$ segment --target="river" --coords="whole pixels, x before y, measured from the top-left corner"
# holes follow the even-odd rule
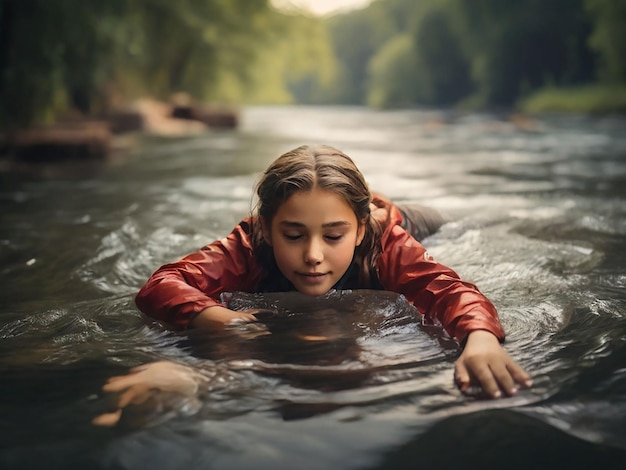
[[[518,468],[626,468],[626,118],[550,115],[512,119],[485,113],[454,114],[435,111],[375,111],[357,107],[256,107],[243,109],[239,129],[184,137],[133,136],[106,161],[27,165],[3,164],[0,170],[0,274],[1,468],[256,469]],[[356,161],[373,189],[399,201],[413,201],[438,209],[449,222],[423,242],[433,256],[479,287],[497,305],[507,335],[506,350],[534,376],[534,386],[514,397],[491,401],[462,395],[453,384],[453,364],[459,348],[437,330],[406,319],[401,300],[365,298],[349,315],[378,318],[377,328],[355,332],[358,348],[340,361],[314,362],[329,351],[290,351],[286,342],[272,359],[245,356],[261,344],[239,339],[238,354],[220,356],[202,346],[202,338],[165,331],[143,320],[133,303],[134,294],[156,268],[225,235],[251,209],[253,185],[266,165],[284,151],[303,144],[327,143],[343,150]],[[108,397],[99,391],[107,379],[137,365],[164,359],[185,364],[210,378],[211,386],[192,402],[163,395],[153,409],[135,411],[125,425],[109,429],[92,426],[91,419],[108,407]]]

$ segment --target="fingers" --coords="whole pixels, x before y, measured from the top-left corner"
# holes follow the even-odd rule
[[[498,379],[503,380],[505,375],[498,371],[496,376],[496,374],[488,365],[483,365],[474,369],[473,375],[485,394],[492,398],[500,398],[502,395]]]
[[[533,383],[531,376],[520,366],[516,362],[510,361],[512,362],[508,365],[508,369],[515,382],[521,385],[525,388],[530,388]]]
[[[495,386],[498,387],[498,393],[501,389],[506,395],[511,396],[515,395],[518,391],[518,388],[508,368],[505,364],[496,364],[491,367],[491,371],[494,378]],[[489,393],[493,392],[489,389]],[[501,395],[495,396],[497,397],[502,396]]]
[[[266,320],[275,316],[276,316],[276,312],[272,310],[268,309],[255,309],[248,312],[250,313],[254,316],[255,320]]]
[[[530,388],[533,382],[529,374],[506,354],[506,359],[503,363],[497,362],[491,366],[493,374],[501,388],[503,390],[510,396],[515,395],[518,391],[520,386],[526,388]]]
[[[466,392],[469,388],[471,384],[471,380],[470,375],[466,367],[460,362],[455,363],[455,381],[461,392]]]
[[[104,426],[116,426],[125,414],[124,409],[131,409],[136,406],[152,408],[158,404],[158,397],[161,392],[169,392],[187,396],[194,396],[198,389],[198,383],[202,380],[202,376],[186,366],[168,361],[159,361],[146,364],[131,369],[127,375],[111,377],[102,388],[103,392],[110,392],[108,408],[116,411],[101,414],[92,420],[93,425]]]
[[[140,373],[146,371],[148,366],[140,366],[130,370],[129,375],[110,377],[102,388],[103,391],[108,392],[118,392],[143,382],[147,382],[147,379]]]
[[[227,323],[227,326],[236,328],[237,333],[249,338],[253,338],[262,335],[269,334],[269,330],[262,320],[268,318],[269,314],[274,315],[273,311],[265,310],[250,310],[252,311],[241,312],[237,312],[239,315]]]
[[[115,426],[120,422],[123,413],[123,409],[131,405],[141,405],[150,399],[154,393],[154,389],[152,389],[146,385],[141,384],[139,385],[132,385],[119,395],[113,405],[116,410],[112,412],[102,414],[92,419],[92,424],[96,426],[111,427]],[[115,380],[114,385],[124,381],[120,380]]]
[[[140,385],[135,385],[129,388],[121,394],[118,400],[118,407],[123,408],[131,404],[138,405],[143,403],[149,399],[153,394],[153,389],[148,386],[143,384],[138,384]]]
[[[92,424],[97,426],[112,427],[116,425],[120,421],[122,414],[122,410],[118,409],[117,411],[110,413],[105,413],[96,417],[92,419]]]
[[[108,392],[116,392],[121,391],[129,387],[134,383],[136,379],[132,374],[127,376],[123,376],[111,377],[105,384],[102,388],[103,391]]]
[[[134,384],[137,380],[137,374],[146,370],[152,364],[144,364],[130,369],[128,374],[122,376],[118,376],[110,377],[107,381],[103,387],[103,391],[108,392],[115,392],[120,391]]]
[[[518,392],[520,387],[528,388],[532,386],[532,380],[530,376],[525,370],[506,355],[497,355],[493,356],[465,358],[461,356],[455,365],[455,381],[461,392],[470,394],[474,387],[479,387],[485,395],[491,398],[499,398],[504,395],[513,396]]]
[[[233,318],[229,321],[228,320],[227,324],[234,325],[249,322],[255,322],[259,320],[253,315],[255,314],[244,312],[240,312],[237,317]]]

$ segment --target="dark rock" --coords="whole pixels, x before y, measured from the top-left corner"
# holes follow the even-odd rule
[[[8,144],[8,153],[16,159],[21,161],[38,162],[54,161],[72,159],[102,159],[108,156],[111,144],[111,131],[107,122],[95,121],[73,121],[69,122],[61,122],[47,126],[33,127],[15,132]]]
[[[131,132],[142,131],[146,129],[146,119],[142,112],[130,109],[126,110],[121,109],[113,111],[103,116],[103,119],[107,121],[110,129],[112,133],[117,134]]]
[[[237,112],[231,109],[226,108],[210,107],[187,104],[176,104],[172,106],[171,117],[181,119],[193,120],[202,122],[210,128],[227,129],[237,128],[239,119]]]

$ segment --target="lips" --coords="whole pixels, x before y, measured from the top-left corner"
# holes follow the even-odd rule
[[[325,273],[315,272],[313,273],[298,273],[298,275],[308,281],[313,282],[319,281],[326,277],[329,273]]]

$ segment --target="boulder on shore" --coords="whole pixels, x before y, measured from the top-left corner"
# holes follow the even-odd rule
[[[111,131],[108,123],[103,121],[72,121],[70,122],[61,122],[45,126],[38,126],[16,131],[7,144],[7,152],[17,160],[33,162],[56,161],[70,159],[105,159],[109,153],[111,144]]]
[[[40,125],[18,130],[4,137],[0,134],[0,154],[9,156],[19,161],[32,162],[44,162],[75,159],[104,159],[119,142],[119,134],[138,132],[169,137],[181,137],[200,134],[211,129],[232,129],[237,127],[239,122],[238,113],[232,109],[202,106],[187,102],[166,103],[147,98],[138,100],[128,107],[113,110],[95,119],[80,115],[68,115],[62,120],[49,125]]]
[[[120,134],[124,133],[145,131],[147,127],[145,115],[140,110],[129,108],[127,109],[116,109],[104,115],[103,119],[107,121],[110,129],[113,134]]]
[[[232,109],[217,107],[212,107],[189,104],[172,104],[171,118],[183,119],[197,121],[204,123],[208,128],[225,129],[233,129],[237,127],[239,122],[238,113]]]

